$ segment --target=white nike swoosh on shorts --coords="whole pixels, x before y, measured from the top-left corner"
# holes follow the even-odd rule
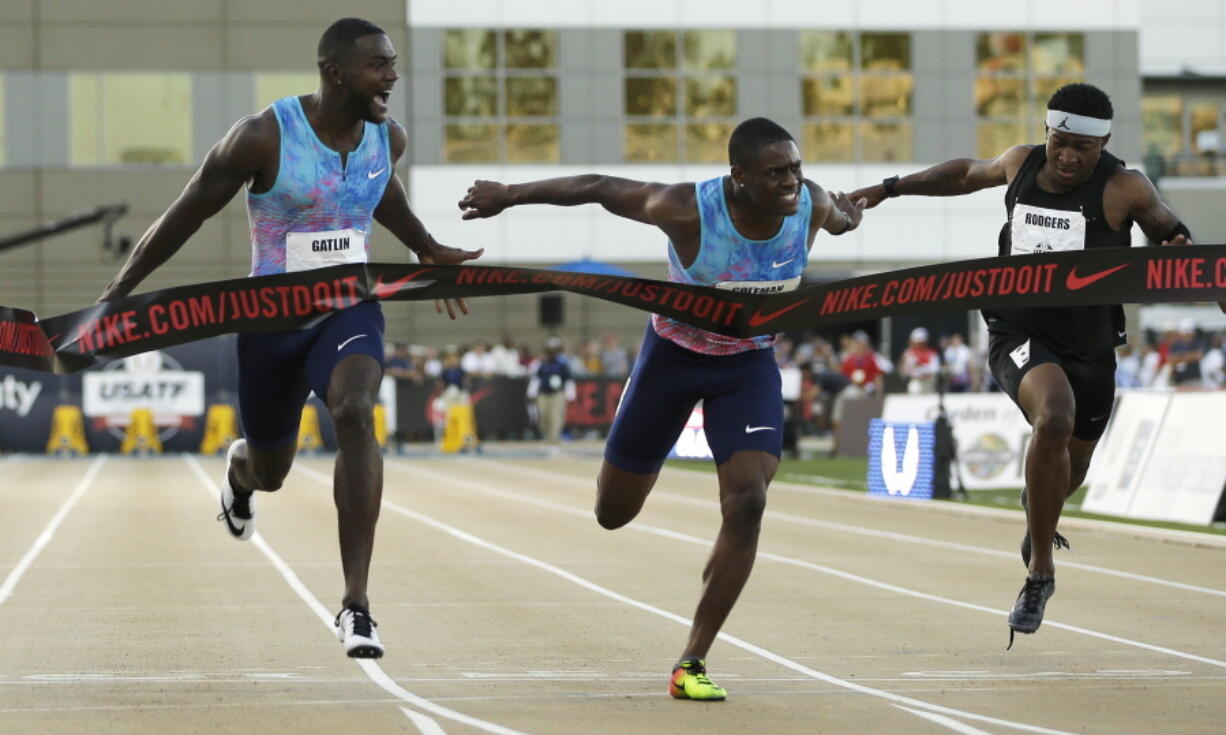
[[[355,340],[364,337],[369,336],[364,333],[362,334],[356,335],[347,339],[339,345],[338,344],[337,350],[338,352],[343,349],[346,345]]]
[[[769,426],[763,426],[751,427],[750,425],[746,425],[745,429],[745,433],[749,434],[761,431],[768,430],[775,430],[775,427]]]

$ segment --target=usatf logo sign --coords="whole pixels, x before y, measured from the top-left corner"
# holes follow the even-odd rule
[[[868,494],[921,499],[931,499],[933,494],[934,456],[935,436],[933,423],[921,423],[886,422],[880,419],[871,419],[869,432]]]

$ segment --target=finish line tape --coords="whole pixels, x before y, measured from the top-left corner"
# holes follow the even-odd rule
[[[210,282],[144,293],[43,320],[26,310],[0,307],[0,364],[59,373],[75,372],[103,361],[228,333],[273,332],[310,327],[334,311],[367,300],[425,300],[566,291],[668,316],[729,337],[746,337],[905,314],[966,309],[1135,303],[1226,302],[1226,244],[1176,247],[1113,248],[959,261],[887,272],[774,294],[755,294],[646,279],[511,267],[389,264],[357,264],[269,276]]]

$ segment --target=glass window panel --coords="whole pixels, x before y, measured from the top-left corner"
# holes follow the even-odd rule
[[[677,79],[670,77],[633,77],[625,79],[625,111],[626,115],[647,116],[675,116],[677,111]]]
[[[803,128],[804,157],[805,161],[815,163],[846,162],[853,161],[855,156],[854,124],[849,122],[806,123]]]
[[[1025,126],[1020,123],[1006,122],[982,122],[977,125],[977,137],[976,156],[980,159],[991,159],[996,157],[1012,146],[1027,142]]]
[[[677,49],[676,34],[671,31],[627,31],[624,35],[624,66],[629,69],[675,69],[677,65]]]
[[[469,70],[493,70],[497,63],[496,40],[494,31],[469,29],[444,31],[444,67],[448,69]]]
[[[1214,136],[1206,136],[1204,140],[1198,138],[1199,133],[1219,130],[1220,109],[1217,101],[1197,101],[1189,104],[1190,141],[1192,151],[1198,153],[1202,152],[1202,142],[1208,142],[1212,144],[1207,150],[1220,151],[1220,137]]]
[[[624,159],[630,162],[676,162],[679,158],[677,139],[677,127],[672,124],[650,124],[632,123],[624,126]]]
[[[511,77],[506,79],[506,94],[507,116],[548,116],[557,114],[557,80],[553,77]]]
[[[1168,156],[1176,155],[1183,149],[1182,132],[1182,120],[1183,110],[1182,99],[1176,95],[1165,95],[1161,96],[1144,96],[1141,102],[1143,146],[1147,154],[1154,150]]]
[[[1026,67],[1026,37],[1020,33],[993,32],[979,34],[976,45],[976,64],[979,74],[1010,73],[1023,73]]]
[[[912,111],[913,78],[909,73],[879,77],[861,77],[861,94],[862,114],[867,117],[890,117],[909,116]]]
[[[559,129],[555,124],[508,124],[506,135],[506,161],[513,163],[558,163],[560,159]]]
[[[1031,114],[1041,121],[1045,121],[1048,101],[1057,90],[1068,84],[1081,81],[1081,78],[1039,78],[1034,80],[1031,108]]]
[[[834,76],[802,79],[802,102],[804,115],[809,116],[840,115],[853,115],[855,106],[855,89],[850,76]]]
[[[1022,115],[1025,109],[1026,93],[1025,80],[1018,78],[996,77],[981,77],[975,80],[975,102],[976,114],[982,117],[1013,117]]]
[[[802,70],[811,71],[850,71],[853,67],[853,51],[851,34],[845,32],[823,31],[808,31],[801,33],[799,39],[801,63]]]
[[[301,73],[259,72],[255,74],[255,105],[252,111],[258,111],[262,110],[276,100],[290,96],[297,96],[311,93],[318,89],[320,81],[320,74],[311,72]]]
[[[70,74],[69,83],[71,119],[70,164],[75,165],[146,164],[185,164],[192,161],[192,101],[191,76],[185,74],[126,73],[98,74]]]
[[[553,31],[533,30],[508,30],[504,37],[507,68],[528,69],[546,69],[555,67],[556,47],[556,37]]]
[[[1039,33],[1034,35],[1031,51],[1031,68],[1034,75],[1047,76],[1071,76],[1080,77],[1084,75],[1084,35],[1077,33]]]
[[[730,116],[736,114],[736,81],[734,77],[701,77],[685,79],[686,99],[686,114],[690,117],[719,116]]]
[[[733,69],[736,64],[735,31],[698,30],[684,32],[684,43],[685,65],[687,69],[697,70],[720,69]]]
[[[861,41],[861,68],[868,71],[907,71],[911,68],[910,45],[910,33],[862,33],[860,37]]]
[[[450,163],[465,163],[498,161],[498,126],[490,124],[447,124],[444,130],[444,159]]]
[[[692,163],[728,163],[728,141],[734,126],[726,123],[698,123],[686,125],[685,134],[685,161]]]
[[[497,114],[497,80],[492,77],[447,77],[444,84],[444,100],[445,114],[452,116],[468,116],[489,117]]]
[[[863,122],[860,129],[862,145],[862,160],[868,162],[881,162],[908,161],[913,159],[913,137],[911,124],[904,122]]]

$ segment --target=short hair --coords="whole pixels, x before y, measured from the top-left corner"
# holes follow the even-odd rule
[[[756,117],[744,121],[735,128],[729,139],[728,146],[729,161],[732,165],[745,166],[761,148],[777,142],[788,141],[794,142],[794,138],[783,127],[771,120],[761,117]]]
[[[339,63],[354,47],[357,39],[371,35],[386,35],[385,31],[380,27],[372,22],[357,18],[343,18],[336,21],[326,29],[320,39],[317,50],[318,64],[321,70],[326,63]]]
[[[1113,119],[1113,106],[1107,94],[1097,87],[1086,83],[1073,83],[1061,87],[1052,95],[1047,104],[1047,109],[1107,120]]]

